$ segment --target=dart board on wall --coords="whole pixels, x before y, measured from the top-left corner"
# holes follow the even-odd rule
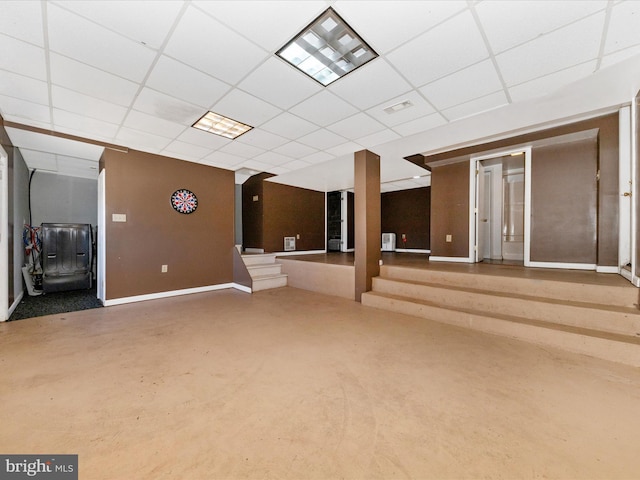
[[[171,196],[171,204],[174,209],[178,212],[184,214],[189,214],[193,213],[196,209],[198,204],[196,195],[189,190],[185,189],[179,189],[174,192]]]

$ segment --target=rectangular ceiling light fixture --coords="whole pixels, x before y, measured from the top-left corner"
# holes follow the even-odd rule
[[[209,111],[194,124],[193,127],[204,131],[225,137],[225,138],[234,139],[254,128],[250,126]]]
[[[329,84],[379,56],[332,8],[329,8],[276,53],[279,56],[324,86]]]

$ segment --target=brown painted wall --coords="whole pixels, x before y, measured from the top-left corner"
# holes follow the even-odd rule
[[[531,246],[530,255],[531,261],[597,264],[597,185],[596,181],[597,163],[597,142],[595,138],[590,140],[533,149],[531,167]]]
[[[602,266],[618,266],[618,238],[619,210],[617,186],[619,161],[618,114],[615,113],[574,123],[517,136],[501,140],[450,151],[425,157],[425,163],[433,166],[434,162],[465,156],[469,158],[472,154],[509,146],[525,144],[533,141],[598,128],[599,132],[598,138],[599,142],[598,148],[600,175],[600,182],[598,194],[598,222],[597,265]],[[432,190],[432,203],[440,202]],[[434,252],[434,236],[432,233],[432,255],[441,255]],[[437,232],[438,237],[443,232]],[[432,218],[432,230],[434,226]]]
[[[257,248],[262,249],[264,244],[263,235],[263,207],[264,203],[263,192],[263,180],[274,175],[265,173],[261,173],[248,178],[242,186],[242,226],[243,248]],[[257,196],[257,201],[253,201],[255,196]]]
[[[263,184],[263,247],[266,252],[284,251],[284,237],[300,235],[300,239],[296,239],[296,250],[325,250],[325,193],[266,181]]]
[[[103,162],[106,173],[106,297],[111,299],[229,283],[233,282],[234,222],[234,172],[132,150],[127,153],[106,149],[103,155]],[[175,212],[170,203],[170,195],[179,188],[187,188],[198,196],[198,208],[194,213],[187,215]],[[120,223],[111,221],[113,213],[127,214],[127,223]],[[168,273],[161,273],[162,264],[168,265]]]
[[[419,249],[430,249],[430,221],[431,199],[431,186],[406,190],[383,193],[381,197],[381,224],[383,233],[396,233],[396,248]],[[406,244],[402,240],[402,233],[406,234]]]
[[[469,161],[432,168],[431,193],[431,226],[430,243],[432,256],[461,257],[468,257],[469,253]],[[452,242],[446,242],[446,234],[452,234]]]

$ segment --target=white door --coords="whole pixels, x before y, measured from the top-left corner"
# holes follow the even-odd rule
[[[476,161],[476,204],[475,213],[476,235],[475,262],[482,262],[484,254],[486,238],[490,233],[487,211],[491,204],[487,205],[486,198],[486,191],[485,168],[481,161]]]
[[[8,157],[5,151],[0,146],[0,321],[6,321],[8,316],[9,307],[8,302],[8,287],[9,275],[13,275],[13,272],[9,272],[8,263],[8,167]]]
[[[105,229],[106,229],[105,206],[106,201],[105,194],[105,169],[100,172],[98,179],[98,205],[97,228],[98,232],[97,249],[97,298],[104,304],[106,300],[106,292],[105,288],[106,276],[106,234]]]

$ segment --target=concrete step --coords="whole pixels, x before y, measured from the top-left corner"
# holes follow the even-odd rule
[[[287,274],[279,274],[277,275],[271,275],[257,276],[252,278],[252,290],[253,292],[270,289],[283,287],[287,286]]]
[[[275,263],[276,254],[243,254],[242,258],[246,266],[257,265],[261,265],[266,264]]]
[[[450,305],[440,305],[434,302],[380,292],[373,291],[362,294],[362,305],[405,314],[489,333],[518,339],[541,345],[550,346],[607,360],[640,367],[640,338],[565,325],[497,313],[488,314]]]
[[[247,266],[247,269],[252,278],[263,276],[274,275],[278,275],[282,273],[282,265],[277,263],[273,263],[271,264],[259,264]]]
[[[529,295],[500,292],[486,289],[483,275],[482,288],[476,288],[412,281],[403,281],[379,277],[373,278],[373,291],[410,299],[425,300],[445,308],[464,309],[487,315],[499,314],[540,321],[635,337],[640,337],[640,311],[634,308],[555,299],[542,296],[536,290],[531,290]]]
[[[533,295],[546,298],[633,308],[638,308],[640,290],[632,285],[621,280],[619,285],[603,285],[586,283],[574,280],[581,273],[571,272],[562,272],[558,274],[558,279],[547,279],[543,280],[505,275],[478,275],[473,273],[412,268],[389,265],[382,265],[379,275],[384,278],[450,285],[459,287],[480,288],[484,290],[524,295]]]

